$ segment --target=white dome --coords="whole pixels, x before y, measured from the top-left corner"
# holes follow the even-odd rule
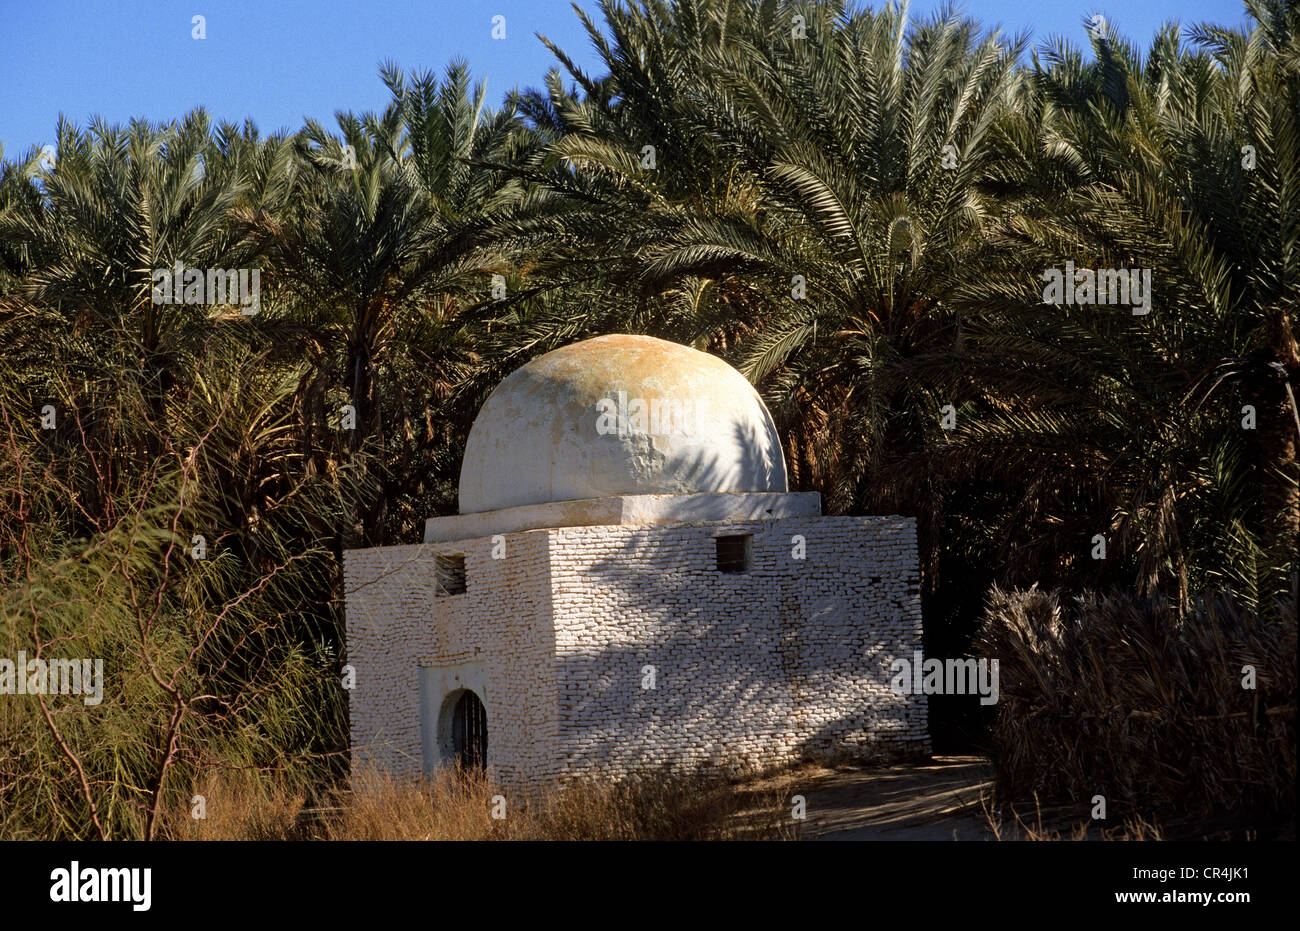
[[[466,514],[524,505],[622,495],[716,492],[786,492],[785,465],[776,428],[759,395],[741,374],[717,357],[674,343],[644,336],[610,335],[579,342],[538,357],[506,377],[484,403],[468,436],[460,479],[460,512]]]

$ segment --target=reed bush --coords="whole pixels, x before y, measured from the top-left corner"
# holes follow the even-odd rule
[[[1142,816],[1168,823],[1228,824],[1265,833],[1294,825],[1296,766],[1296,593],[1292,592],[1264,616],[1247,609],[1227,589],[1207,594],[1182,615],[1167,599],[1091,593],[1067,599],[1060,591],[993,589],[975,644],[980,655],[999,661],[1000,697],[992,728],[998,797],[1027,810],[1038,803],[1061,812],[1090,812],[1096,794],[1106,797],[1108,819]]]

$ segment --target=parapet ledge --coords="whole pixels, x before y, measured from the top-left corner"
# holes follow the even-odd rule
[[[686,522],[735,521],[821,516],[820,494],[813,492],[713,492],[688,494],[624,495],[527,505],[469,514],[430,518],[426,522],[423,543],[435,543],[474,539],[540,529],[588,526],[641,526]]]

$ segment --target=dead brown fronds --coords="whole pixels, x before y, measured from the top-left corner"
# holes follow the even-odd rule
[[[1152,819],[1180,836],[1214,824],[1275,834],[1294,830],[1296,763],[1296,605],[1294,594],[1269,621],[1244,608],[1227,592],[1208,596],[1183,617],[1165,600],[1089,595],[1066,605],[1058,594],[1031,589],[1017,592],[994,590],[977,643],[980,654],[999,661],[1000,697],[993,729],[997,792],[1005,811],[1051,806],[1053,823],[1088,821],[1095,796],[1104,796],[1110,823],[1130,824],[1127,835],[1153,836]]]

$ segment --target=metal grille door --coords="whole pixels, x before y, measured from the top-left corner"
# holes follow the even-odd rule
[[[468,769],[484,769],[486,764],[487,744],[487,722],[486,709],[476,694],[467,690],[460,697],[453,712],[452,731],[453,745],[459,764]]]

